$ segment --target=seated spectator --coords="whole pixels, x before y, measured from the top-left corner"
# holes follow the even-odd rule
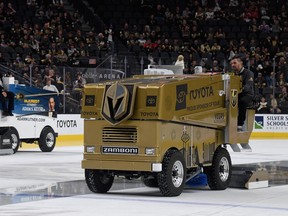
[[[280,73],[278,77],[277,76],[277,81],[276,85],[279,87],[284,87],[286,85],[285,76],[284,78],[284,73]]]
[[[275,77],[275,72],[272,71],[270,74],[270,76],[267,76],[266,79],[267,86],[273,88],[273,84],[274,85],[276,80]]]
[[[262,32],[270,32],[270,28],[271,29],[269,25],[267,24],[265,20],[262,20],[262,22],[260,26],[257,28]]]
[[[79,73],[78,72],[77,77],[73,84],[74,89],[77,88],[83,88],[86,83],[86,81],[84,77],[83,77],[81,73]]]
[[[16,14],[16,10],[13,8],[12,3],[8,2],[10,3],[7,4],[6,13],[8,16],[14,16],[12,15]]]
[[[156,49],[158,45],[156,44],[158,43],[152,42],[150,38],[149,37],[143,45],[143,47],[147,52],[151,52]]]
[[[47,67],[46,66],[45,72],[44,79],[46,82],[48,78],[51,82],[51,84],[56,85],[57,82],[54,69]]]
[[[265,88],[266,86],[266,81],[261,72],[259,72],[257,78],[255,80],[255,87],[258,88],[259,93],[262,94],[264,86]]]
[[[279,96],[279,102],[280,108],[282,104],[288,102],[288,97],[287,86],[282,86],[281,89],[282,92],[281,93]]]
[[[268,104],[265,98],[266,97],[262,97],[260,103],[259,102],[259,107],[257,109],[257,113],[266,114],[268,113],[268,107],[267,103]]]
[[[199,7],[195,14],[195,19],[199,20],[203,20],[205,18],[205,14],[203,8],[201,7]]]
[[[57,92],[58,95],[59,93],[59,92],[56,86],[52,84],[51,83],[51,79],[49,78],[46,79],[46,85],[42,88],[45,90],[56,92]]]
[[[278,102],[276,98],[271,94],[270,97],[270,101],[269,112],[272,114],[280,114],[281,112],[280,108],[278,106]]]

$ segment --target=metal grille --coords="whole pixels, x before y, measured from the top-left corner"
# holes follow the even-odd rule
[[[134,127],[104,127],[102,131],[102,141],[105,143],[109,142],[109,143],[113,142],[113,143],[117,142],[118,143],[136,143],[137,141],[137,129]]]

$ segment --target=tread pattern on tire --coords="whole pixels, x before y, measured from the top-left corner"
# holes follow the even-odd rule
[[[214,153],[212,164],[212,166],[210,167],[205,167],[204,172],[206,173],[208,180],[208,184],[211,190],[225,190],[229,185],[231,180],[231,176],[232,168],[231,160],[230,156],[228,152],[225,148],[220,147],[219,149],[218,147]],[[229,175],[226,181],[226,182],[221,181],[220,177],[219,176],[219,163],[221,159],[221,158],[226,157],[229,162]]]
[[[16,148],[13,149],[12,147],[14,155],[18,150],[20,145],[20,140],[18,132],[15,128],[10,128],[9,130],[10,136],[13,134],[15,134],[17,138],[17,142],[18,140]],[[12,137],[10,138],[12,139]],[[10,141],[12,142],[12,140]]]
[[[104,183],[101,179],[101,178],[105,177],[105,172],[101,171],[102,170],[97,170],[85,169],[85,180],[87,185],[91,192],[98,193],[105,193],[109,191],[112,186],[114,180],[114,176],[110,176],[110,177],[107,182]]]
[[[52,152],[55,146],[56,142],[56,137],[55,133],[53,129],[49,127],[45,127],[42,131],[39,138],[39,148],[40,148],[42,152]],[[54,142],[52,146],[51,147],[47,146],[46,140],[47,136],[50,133],[52,133],[54,137]]]
[[[186,176],[186,166],[185,161],[182,154],[177,150],[169,150],[165,153],[162,165],[162,172],[159,173],[157,178],[160,191],[163,195],[168,197],[177,196],[181,194],[183,190],[185,184]],[[172,173],[169,172],[172,170],[173,163],[177,160],[176,159],[181,161],[183,165],[184,171],[184,175],[183,182],[181,186],[177,188],[175,188],[172,182]]]

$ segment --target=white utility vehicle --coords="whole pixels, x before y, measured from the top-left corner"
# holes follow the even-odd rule
[[[38,144],[42,152],[50,152],[54,149],[56,141],[56,137],[58,136],[57,129],[57,116],[55,111],[49,111],[48,104],[44,103],[48,106],[45,108],[41,106],[40,96],[42,98],[46,97],[45,96],[49,98],[51,94],[47,90],[45,94],[38,94],[33,93],[32,95],[28,92],[32,89],[39,93],[42,90],[34,87],[18,86],[18,92],[16,92],[14,82],[14,77],[3,77],[3,86],[5,90],[13,92],[15,95],[15,105],[14,109],[13,116],[6,116],[2,115],[2,110],[0,110],[0,155],[7,154],[11,154],[16,153],[23,142],[34,144],[32,143]],[[23,112],[28,109],[33,109],[33,113]],[[26,100],[24,99],[29,96],[32,100]],[[34,106],[39,103],[41,110],[37,109],[40,107]],[[28,104],[32,101],[32,104]],[[51,95],[53,95],[52,91]],[[19,103],[17,102],[22,101]]]
[[[38,144],[42,152],[50,152],[54,149],[56,141],[58,134],[55,130],[57,127],[57,118],[41,115],[16,115],[14,116],[1,116],[0,121],[0,154],[11,154],[16,153],[23,142],[28,143],[33,143]]]

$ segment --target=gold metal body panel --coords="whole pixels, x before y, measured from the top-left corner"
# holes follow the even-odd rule
[[[214,152],[219,145],[228,144],[248,143],[253,126],[254,116],[252,110],[248,112],[247,132],[237,133],[238,95],[241,91],[241,84],[239,76],[229,76],[225,78],[220,74],[199,74],[201,75],[167,76],[137,76],[133,78],[112,82],[86,85],[83,92],[83,99],[81,116],[84,120],[84,158],[82,162],[82,169],[98,169],[128,171],[152,171],[152,163],[161,163],[166,152],[170,149],[177,149],[182,151],[186,160],[187,168],[211,165]],[[117,102],[119,95],[110,95],[114,87],[121,86],[121,92],[128,92],[124,99]],[[149,155],[144,151],[148,149],[155,148],[154,155]],[[95,147],[95,153],[86,152],[87,147]],[[121,113],[121,115],[114,117],[116,113]],[[127,87],[127,91],[122,89]],[[109,102],[106,97],[110,97]]]
[[[221,136],[221,132],[211,129],[194,126],[190,126],[177,123],[164,122],[160,121],[128,121],[124,122],[120,125],[111,127],[105,120],[91,120],[85,119],[84,124],[84,151],[88,145],[90,147],[95,147],[95,153],[84,153],[84,159],[82,162],[82,167],[86,169],[101,169],[135,171],[151,171],[152,167],[151,166],[152,163],[161,163],[164,155],[168,149],[175,149],[182,150],[187,160],[187,167],[196,167],[200,163],[210,163],[215,149],[219,145],[223,143],[223,136]],[[103,139],[103,132],[107,127],[116,133],[121,129],[135,128],[137,131],[137,139],[132,139],[128,138],[123,142],[123,136],[114,138],[113,133],[110,133],[110,142]],[[103,147],[111,147],[115,148],[119,147],[138,148],[138,154],[117,153],[117,154],[103,152]],[[145,148],[155,148],[155,155],[145,155]]]

